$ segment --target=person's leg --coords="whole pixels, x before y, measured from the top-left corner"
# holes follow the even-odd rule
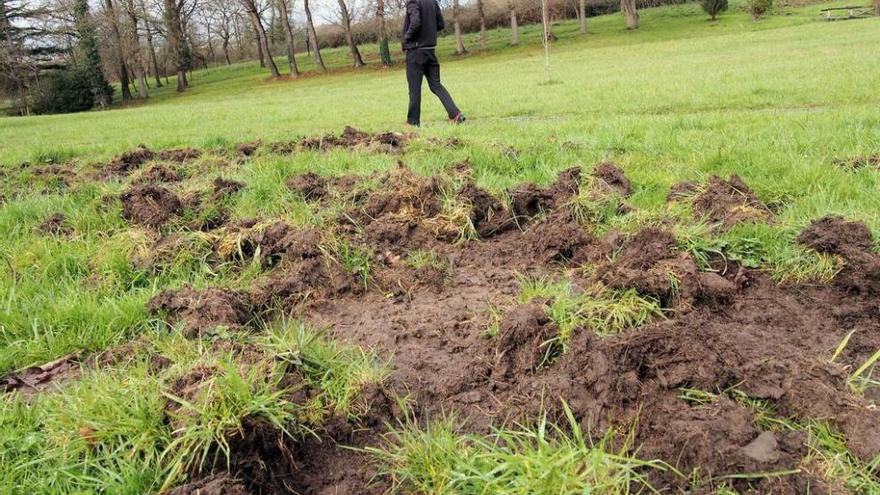
[[[407,121],[410,125],[419,126],[420,122],[421,90],[422,80],[424,73],[424,67],[421,62],[419,55],[415,50],[406,51],[406,75],[408,83],[409,93],[409,104],[407,117]]]
[[[440,75],[440,66],[435,54],[431,51],[424,66],[424,71],[430,90],[439,98],[445,109],[450,119],[458,117],[461,113],[448,92],[441,82]]]

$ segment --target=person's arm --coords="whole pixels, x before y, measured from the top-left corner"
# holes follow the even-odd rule
[[[406,7],[406,14],[409,22],[408,29],[404,34],[403,41],[406,42],[412,41],[417,35],[421,26],[421,15],[418,0],[408,0]]]
[[[438,2],[436,12],[437,10],[437,31],[441,31],[445,29],[445,23],[442,15],[442,11]]]

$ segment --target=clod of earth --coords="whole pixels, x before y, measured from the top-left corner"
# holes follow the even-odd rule
[[[237,329],[246,326],[254,317],[248,295],[217,288],[197,290],[187,287],[177,290],[166,290],[153,297],[148,304],[148,308],[152,314],[165,316],[171,324],[182,323],[184,335],[189,338],[200,337],[219,327],[230,329]]]
[[[847,262],[834,281],[846,290],[871,294],[880,294],[880,255],[873,251],[874,240],[870,231],[863,223],[847,221],[841,216],[828,216],[815,221],[800,234],[797,241],[821,253],[839,255]]]
[[[626,177],[622,170],[611,163],[605,162],[598,164],[591,175],[598,180],[593,184],[602,192],[611,192],[626,197],[632,193],[632,188],[630,180]]]
[[[287,184],[289,188],[301,194],[306,201],[313,201],[323,199],[328,193],[327,189],[328,181],[324,178],[312,172],[310,172],[291,178]]]
[[[741,222],[756,222],[769,220],[771,212],[738,175],[733,175],[726,181],[717,176],[712,176],[702,191],[694,198],[693,209],[696,217],[705,221],[721,230],[726,230]]]
[[[224,179],[221,177],[216,177],[213,182],[213,187],[212,200],[216,201],[225,197],[236,193],[240,191],[245,187],[244,183],[237,181]]]
[[[545,301],[533,301],[525,305],[520,306],[506,314],[500,325],[495,354],[495,360],[492,375],[497,384],[504,384],[532,374],[541,366],[550,362],[562,353],[561,345],[555,342],[558,329],[545,313],[544,306]]]
[[[373,135],[356,129],[347,125],[339,136],[329,134],[322,137],[308,137],[301,140],[300,145],[305,150],[328,150],[333,148],[362,149],[370,149],[389,153],[396,152],[402,152],[406,143],[412,138],[408,135],[391,132],[384,132]]]
[[[197,159],[201,156],[201,152],[196,149],[188,147],[178,148],[162,150],[158,153],[158,157],[160,160],[173,162],[181,164]]]
[[[137,183],[153,183],[176,182],[182,180],[177,170],[166,165],[162,164],[156,164],[152,166],[137,179]]]
[[[122,203],[123,209],[122,215],[125,219],[135,223],[151,227],[158,227],[164,224],[173,217],[180,214],[182,210],[182,204],[179,198],[173,192],[161,186],[147,184],[134,186],[123,193],[120,198]]]
[[[138,148],[125,152],[107,164],[106,170],[112,174],[124,175],[157,157],[155,153],[142,144]]]
[[[61,236],[67,236],[73,234],[73,229],[69,224],[66,215],[59,213],[55,213],[46,218],[37,228],[37,232],[44,235]]]
[[[44,388],[57,379],[78,374],[79,368],[80,352],[74,352],[56,360],[37,366],[33,366],[0,378],[0,390],[7,392],[22,390],[25,394],[29,390],[36,390]]]

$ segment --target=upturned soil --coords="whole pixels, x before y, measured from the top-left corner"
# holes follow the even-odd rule
[[[351,206],[326,233],[278,222],[219,225],[241,239],[235,252],[216,251],[215,257],[224,263],[258,261],[266,273],[250,287],[236,292],[220,288],[167,290],[148,302],[151,312],[180,327],[188,338],[204,337],[218,327],[249,329],[272,307],[328,330],[333,338],[377,350],[391,362],[391,377],[382,388],[364,390],[361,399],[373,407],[361,421],[330,420],[322,431],[297,441],[282,438],[268,425],[254,424],[231,439],[232,469],[208,470],[170,493],[265,493],[294,490],[304,494],[381,493],[389,486],[365,454],[345,447],[379,446],[387,424],[404,418],[390,397],[407,397],[416,421],[427,421],[454,410],[462,420],[461,429],[485,434],[493,427],[537,418],[545,411],[564,424],[563,399],[585,431],[599,438],[611,427],[632,431],[639,458],[661,460],[678,470],[644,472],[655,488],[664,493],[689,493],[692,479],[705,480],[698,493],[712,493],[717,478],[745,473],[793,472],[784,476],[727,479],[724,483],[748,493],[832,493],[819,470],[801,464],[809,448],[802,432],[762,430],[756,409],[737,399],[743,395],[763,402],[780,417],[824,421],[842,435],[849,450],[865,463],[880,455],[880,410],[849,388],[848,375],[880,347],[880,257],[868,228],[837,216],[817,219],[796,239],[803,247],[843,258],[845,266],[830,285],[780,286],[761,271],[731,265],[703,272],[668,229],[652,226],[630,234],[615,232],[597,238],[575,213],[575,198],[626,198],[635,186],[618,167],[606,162],[588,174],[577,167],[565,171],[550,185],[523,184],[507,191],[508,203],[471,182],[465,164],[456,187],[437,177],[421,177],[402,165],[379,178],[379,188],[365,192],[354,189],[352,180],[308,174],[290,179],[289,187],[317,205],[331,197],[344,197]],[[599,285],[613,289],[632,289],[659,302],[668,311],[645,325],[602,338],[591,328],[578,328],[566,350],[545,347],[560,331],[545,312],[550,300],[516,303],[522,276],[567,278],[576,290]],[[741,222],[772,221],[772,212],[739,177],[674,186],[668,199],[692,202],[694,215],[721,231]],[[181,199],[163,185],[172,174],[158,173],[122,194],[123,216],[133,223],[156,227],[181,213]],[[346,128],[342,135],[307,140],[285,149],[372,146],[402,147],[406,136],[370,135]],[[324,249],[332,237],[368,253],[373,267],[368,285]],[[7,389],[51,375],[66,362],[3,379]],[[149,150],[139,149],[112,162],[118,172],[132,170]],[[414,250],[433,251],[437,266],[410,267],[406,257]],[[707,391],[716,398],[706,401],[688,400],[685,390]],[[214,194],[230,194],[241,186],[217,180]],[[847,346],[832,364],[830,357],[846,335],[855,330]],[[239,145],[241,156],[253,156],[260,144]]]

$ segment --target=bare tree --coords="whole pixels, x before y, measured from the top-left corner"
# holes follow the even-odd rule
[[[150,59],[157,87],[162,87],[161,77],[159,67],[157,54],[153,38],[154,27],[152,26],[153,22],[148,13],[144,1],[140,0],[140,8],[144,15],[144,27],[148,48],[150,55]]]
[[[244,8],[250,18],[257,35],[258,46],[264,54],[265,58],[265,62],[274,77],[279,77],[280,73],[275,63],[270,51],[267,34],[262,22],[261,15],[261,10],[254,0],[241,0]]]
[[[510,45],[515,46],[520,42],[516,0],[509,0],[508,5],[510,16],[511,36],[510,41]]]
[[[351,17],[349,9],[344,0],[338,0],[341,21],[347,44],[349,45],[354,67],[358,68],[365,65],[354,39],[351,26]]]
[[[385,0],[376,0],[377,35],[380,57],[383,65],[388,66],[392,65],[392,60],[389,45],[386,19],[385,4]]]
[[[277,4],[280,11],[281,22],[285,35],[288,58],[290,74],[290,78],[297,78],[299,74],[295,56],[294,34],[290,20],[290,10],[288,7],[288,0],[277,0]]]
[[[146,76],[146,70],[142,54],[142,48],[140,43],[139,28],[140,21],[143,14],[138,8],[133,0],[123,0],[123,6],[128,19],[127,32],[130,39],[130,56],[132,61],[131,68],[134,73],[139,98],[144,99],[148,98],[148,94]]]
[[[621,11],[625,14],[627,22],[627,29],[632,30],[639,28],[639,16],[637,8],[634,0],[621,0]]]
[[[453,18],[456,47],[455,54],[460,55],[465,54],[467,51],[464,45],[462,37],[462,32],[460,22],[460,4],[459,0],[453,0]]]
[[[480,50],[487,50],[487,37],[486,22],[484,4],[483,0],[476,0],[478,15],[480,26]]]
[[[578,11],[577,9],[579,24],[580,34],[587,34],[586,4],[586,0],[578,0]]]
[[[109,25],[110,30],[112,37],[111,41],[114,54],[116,58],[117,72],[120,82],[122,97],[123,101],[132,100],[128,69],[126,62],[124,43],[119,28],[119,20],[112,0],[103,0],[103,6]]]
[[[318,44],[317,36],[309,3],[309,0],[303,0],[304,10],[306,15],[307,27],[307,32],[309,43],[313,49],[313,52],[316,66],[319,72],[325,72],[326,68],[323,61]]]

